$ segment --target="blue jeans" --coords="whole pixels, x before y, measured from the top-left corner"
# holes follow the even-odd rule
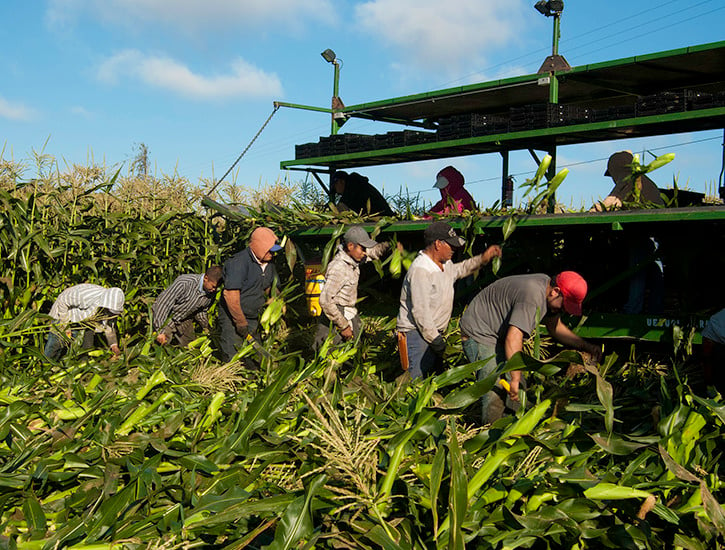
[[[417,330],[413,330],[405,333],[406,337],[406,344],[408,356],[408,372],[413,379],[430,375],[440,367],[442,363],[442,359],[436,355],[427,342]]]
[[[498,367],[506,362],[505,354],[502,349],[497,351],[495,346],[480,344],[471,337],[462,341],[462,346],[467,359],[471,362],[487,359],[489,360],[477,371],[477,381],[482,380],[494,373]],[[511,400],[503,389],[498,386],[483,395],[480,401],[481,405],[481,419],[483,424],[490,424],[502,417],[508,409],[514,411],[518,409],[519,403]],[[509,372],[502,376],[510,382],[511,377]],[[525,383],[522,375],[521,387],[525,389]]]
[[[53,328],[51,328],[44,349],[44,355],[50,359],[56,361],[64,355],[70,345],[70,341],[78,337],[81,332],[83,333],[83,338],[82,349],[89,349],[93,347],[94,337],[94,331],[89,329],[78,329],[72,330],[70,339],[65,338]]]

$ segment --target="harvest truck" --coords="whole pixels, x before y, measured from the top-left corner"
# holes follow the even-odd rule
[[[406,162],[495,153],[502,157],[501,206],[511,207],[511,184],[508,171],[509,152],[528,149],[537,165],[542,152],[552,156],[548,179],[556,173],[556,153],[559,146],[725,128],[725,42],[714,43],[570,68],[565,61],[547,58],[539,73],[344,107],[337,95],[337,65],[332,109],[278,103],[274,105],[328,112],[332,117],[331,134],[315,142],[295,146],[295,159],[280,162],[283,169],[308,171],[329,194],[329,176],[335,171]],[[699,343],[699,332],[708,316],[725,305],[725,207],[721,204],[706,206],[698,193],[669,191],[668,207],[600,212],[514,214],[516,229],[505,243],[505,260],[498,275],[575,269],[591,283],[585,317],[576,332],[585,337],[604,338],[612,337],[664,341],[685,333]],[[664,265],[663,313],[655,315],[621,313],[632,277],[652,263],[656,256],[643,256],[633,263],[628,255],[633,243],[653,238],[659,245],[657,256]],[[499,216],[449,220],[454,226],[491,243],[502,241],[502,231],[513,211],[504,209]],[[355,117],[401,125],[402,130],[373,135],[337,133],[346,120]],[[428,221],[396,221],[382,228],[382,239],[395,233],[402,242],[418,244]],[[321,225],[298,231],[291,236],[303,249],[328,240],[337,228]],[[721,171],[718,194],[725,196]],[[477,283],[472,292],[490,279],[490,274]]]

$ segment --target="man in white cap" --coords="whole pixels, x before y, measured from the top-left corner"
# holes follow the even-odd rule
[[[92,348],[95,332],[103,333],[110,349],[116,357],[121,354],[115,329],[117,316],[123,311],[125,297],[123,291],[118,287],[107,288],[93,284],[80,284],[65,289],[58,297],[52,306],[49,314],[54,320],[54,325],[50,332],[45,346],[44,353],[49,359],[56,360],[63,355],[68,346],[69,340],[83,330],[83,349]]]
[[[370,238],[363,226],[352,226],[344,233],[342,245],[338,245],[337,253],[328,265],[325,274],[325,282],[322,288],[319,301],[324,315],[320,317],[315,339],[315,346],[318,350],[333,328],[334,337],[333,344],[339,344],[342,340],[346,341],[361,335],[361,322],[356,306],[360,269],[359,265],[369,260],[378,260],[391,248],[388,242],[378,243]]]
[[[424,232],[425,249],[420,251],[408,270],[401,289],[399,314],[397,320],[398,345],[402,367],[414,378],[425,377],[441,365],[446,346],[446,342],[443,335],[449,323],[453,307],[455,281],[471,274],[502,253],[500,246],[491,245],[481,254],[457,263],[451,261],[455,250],[460,248],[466,243],[447,222],[437,221],[430,224]]]
[[[537,325],[537,320],[543,323],[552,337],[564,344],[589,353],[597,360],[601,358],[601,349],[577,336],[559,319],[563,310],[572,315],[581,315],[583,301],[587,293],[587,283],[577,272],[563,271],[554,277],[544,274],[528,274],[505,277],[484,288],[470,303],[461,317],[460,324],[462,345],[469,362],[490,359],[477,373],[479,381],[492,374],[500,363],[504,363],[517,352],[522,351],[524,339],[530,337]],[[521,371],[513,371],[505,375],[509,385],[508,394],[497,387],[482,397],[482,420],[485,425],[503,416],[505,406],[515,410],[519,401],[519,387],[526,387]]]
[[[266,300],[266,295],[277,277],[276,269],[272,261],[273,254],[282,249],[277,243],[277,237],[271,229],[264,227],[259,227],[252,232],[248,246],[225,262],[223,268],[224,288],[219,308],[220,344],[223,361],[230,361],[243,344],[248,334],[255,335],[258,324],[258,317],[263,311]]]

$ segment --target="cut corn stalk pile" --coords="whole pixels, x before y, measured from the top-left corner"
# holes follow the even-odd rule
[[[355,354],[345,349],[314,357],[296,335],[310,330],[306,320],[292,315],[300,285],[290,276],[269,313],[260,370],[245,369],[241,360],[256,353],[248,344],[234,363],[222,364],[213,356],[213,340],[203,335],[186,350],[155,346],[147,321],[151,299],[180,273],[196,271],[235,252],[253,225],[229,224],[218,234],[205,216],[179,213],[99,212],[97,194],[88,192],[69,207],[47,189],[35,193],[0,190],[0,257],[2,262],[0,348],[0,547],[7,548],[307,548],[624,548],[719,548],[725,543],[722,472],[725,404],[695,395],[674,364],[663,372],[643,373],[611,353],[600,367],[585,366],[584,373],[570,380],[562,374],[571,363],[583,363],[577,353],[563,351],[544,361],[516,356],[506,368],[528,370],[532,382],[526,407],[491,426],[474,427],[466,420],[480,397],[498,381],[496,376],[476,382],[477,364],[453,366],[438,376],[412,383],[384,375],[397,367],[388,324],[377,319]],[[43,313],[63,287],[88,280],[124,287],[129,301],[120,323],[124,356],[115,362],[109,352],[73,350],[57,363],[42,360],[42,347],[49,324]],[[255,221],[285,232],[308,221],[300,212],[261,212]]]

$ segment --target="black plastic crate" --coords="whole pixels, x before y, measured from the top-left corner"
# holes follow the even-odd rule
[[[664,114],[684,111],[686,105],[685,98],[685,94],[677,92],[660,92],[662,93],[639,97],[635,105],[635,110],[636,116],[650,116],[660,114]]]
[[[405,139],[403,131],[393,131],[387,133],[388,137],[389,147],[401,147],[405,145]]]
[[[481,136],[507,132],[509,129],[509,120],[507,116],[501,115],[492,115],[472,114],[471,118],[472,136]]]
[[[345,135],[332,135],[330,136],[324,136],[320,138],[319,145],[320,155],[333,155],[344,154],[346,151]]]
[[[295,159],[302,159],[315,157],[319,155],[319,148],[318,143],[305,143],[307,144],[295,145]]]
[[[686,90],[685,92],[686,110],[695,110],[717,107],[717,99],[716,95],[711,93],[691,90]]]
[[[590,109],[576,105],[549,104],[548,125],[551,127],[563,126],[586,123],[592,120],[592,113]]]
[[[346,141],[346,152],[355,152],[371,150],[375,148],[375,136],[362,134],[344,134]]]
[[[409,130],[404,130],[403,132],[405,145],[414,145],[426,143],[429,143],[436,140],[436,134],[432,132],[428,132]]]
[[[532,104],[518,107],[511,107],[509,111],[509,130],[514,131],[528,130],[546,127],[548,124],[548,104]]]
[[[385,134],[377,134],[373,136],[374,149],[385,149],[390,147],[389,135]]]
[[[597,122],[630,118],[635,117],[635,109],[634,105],[622,105],[620,106],[614,106],[606,108],[590,110],[589,115],[592,122]]]

